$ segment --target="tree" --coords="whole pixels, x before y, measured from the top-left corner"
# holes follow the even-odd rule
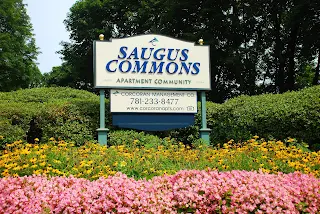
[[[71,69],[69,73],[72,77],[74,84],[83,89],[92,90],[93,76],[92,41],[98,39],[98,35],[102,33],[104,34],[106,39],[114,37],[123,37],[146,32],[143,24],[147,19],[145,13],[137,14],[137,11],[142,10],[144,4],[147,8],[148,3],[143,1],[133,0],[120,1],[112,0],[93,0],[89,1],[78,1],[73,5],[67,18],[64,22],[70,33],[70,42],[62,42],[63,49],[59,53],[63,55],[63,60],[69,65]]]
[[[315,0],[312,1],[312,7],[309,6],[309,18],[304,20],[303,25],[302,23],[303,29],[303,33],[300,37],[300,39],[303,43],[303,45],[300,49],[300,57],[302,56],[307,65],[308,64],[315,65],[313,69],[314,74],[312,84],[316,85],[320,84],[319,80],[320,66],[320,36],[319,38],[320,30],[320,2]]]
[[[266,29],[264,39],[263,39],[267,44],[264,55],[264,63],[266,66],[266,73],[270,81],[271,91],[275,93],[298,89],[300,84],[296,81],[298,76],[300,82],[302,76],[309,76],[308,74],[304,74],[300,72],[309,72],[309,69],[304,69],[307,65],[311,65],[313,60],[315,60],[317,51],[317,45],[319,38],[317,35],[319,27],[319,2],[316,0],[286,0],[284,1],[274,0],[272,1],[259,1],[262,7],[265,11],[256,17],[263,19],[266,24]]]
[[[0,91],[9,91],[24,88],[32,87],[40,79],[34,78],[36,77],[42,76],[35,62],[38,52],[32,32],[32,27],[24,5],[21,0],[1,0],[0,3]]]
[[[71,73],[77,77],[77,82],[84,82],[85,87],[93,81],[92,60],[92,40],[96,40],[99,34],[103,33],[106,39],[114,37],[124,37],[138,34],[151,33],[160,33],[165,35],[195,42],[202,37],[205,39],[206,44],[214,45],[211,51],[212,59],[212,74],[214,101],[221,102],[231,95],[225,95],[233,92],[231,85],[234,74],[225,68],[225,58],[227,57],[228,47],[224,50],[225,45],[221,45],[221,41],[227,39],[223,33],[227,26],[224,22],[224,11],[229,10],[229,1],[223,1],[218,5],[212,4],[208,1],[202,2],[170,0],[153,1],[126,0],[122,1],[108,0],[95,0],[91,1],[83,0],[74,4],[65,22],[66,26],[70,33],[70,42],[66,42],[62,43],[63,49],[59,52],[63,55],[63,59],[71,66]]]
[[[76,88],[75,82],[76,82],[71,73],[69,72],[71,71],[70,66],[67,65],[67,63],[63,63],[61,66],[57,66],[53,67],[51,72],[47,73],[44,74],[44,81],[47,87],[48,86],[67,86],[71,87]]]
[[[60,52],[70,67],[70,74],[85,87],[92,86],[93,79],[92,62],[92,40],[96,40],[99,34],[103,33],[106,39],[124,37],[138,34],[157,33],[189,41],[196,42],[201,38],[210,46],[211,84],[213,89],[209,94],[209,100],[216,102],[223,102],[227,99],[243,94],[252,95],[268,92],[279,93],[299,88],[302,82],[300,77],[306,77],[305,71],[310,73],[310,69],[303,69],[308,65],[312,65],[312,61],[319,57],[320,46],[319,37],[319,0],[273,0],[269,1],[259,0],[227,0],[221,1],[203,0],[197,1],[185,0],[81,0],[76,2],[71,9],[65,23],[70,33],[70,42],[63,42],[63,48]],[[319,65],[314,70],[314,82],[319,79]]]

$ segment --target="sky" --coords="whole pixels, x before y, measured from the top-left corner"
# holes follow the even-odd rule
[[[77,0],[23,0],[24,3],[27,4],[26,9],[32,23],[36,41],[36,44],[39,49],[40,53],[37,60],[38,66],[41,72],[44,73],[50,72],[53,66],[58,66],[62,64],[61,58],[60,60],[61,55],[55,53],[63,48],[60,44],[61,41],[69,41],[69,35],[62,20],[66,19],[68,11]]]

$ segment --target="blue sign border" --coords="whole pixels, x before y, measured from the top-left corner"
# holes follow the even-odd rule
[[[154,113],[142,113],[144,114],[136,113],[112,113],[112,122],[113,126],[116,126],[124,128],[129,128],[138,130],[151,131],[165,131],[175,129],[184,128],[195,124],[195,114],[190,114],[182,113],[178,114],[172,113],[166,113],[162,114]]]

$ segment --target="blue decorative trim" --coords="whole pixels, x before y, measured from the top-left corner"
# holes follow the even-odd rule
[[[113,125],[125,128],[130,128],[139,130],[152,131],[162,131],[174,129],[187,127],[194,124],[195,118],[194,114],[173,114],[165,113],[161,114],[155,113],[146,113],[142,114],[138,113],[113,113],[112,116]]]

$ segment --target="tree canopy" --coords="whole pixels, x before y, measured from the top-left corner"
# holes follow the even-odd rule
[[[1,0],[0,3],[0,91],[9,91],[24,88],[33,87],[41,83],[42,75],[35,62],[38,54],[38,50],[35,44],[35,40],[32,33],[32,26],[29,18],[26,12],[25,6],[21,0]]]
[[[253,95],[266,92],[279,93],[319,83],[319,62],[320,44],[319,40],[320,22],[320,4],[318,0],[272,0],[268,1],[260,0],[202,0],[198,1],[182,0],[79,0],[72,7],[64,23],[70,33],[70,41],[62,43],[63,47],[60,52],[65,62],[62,67],[67,66],[68,75],[74,84],[88,89],[92,88],[93,76],[92,41],[97,40],[100,33],[104,34],[106,39],[127,37],[133,35],[149,33],[157,33],[185,40],[196,42],[201,38],[210,45],[212,90],[209,94],[209,99],[216,102],[221,102],[232,97],[242,94]]]

